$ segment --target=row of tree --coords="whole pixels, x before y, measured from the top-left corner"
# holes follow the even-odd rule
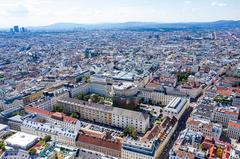
[[[105,98],[97,94],[88,95],[83,93],[80,93],[78,97],[77,98],[77,99],[87,101],[90,99],[92,102],[97,103],[104,104]]]

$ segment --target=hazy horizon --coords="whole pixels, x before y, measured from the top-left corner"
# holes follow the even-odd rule
[[[70,2],[66,0],[44,0],[40,1],[36,0],[8,0],[10,1],[0,0],[0,28],[12,27],[13,25],[28,26],[44,26],[59,23],[95,24],[108,23],[140,22],[170,23],[202,22],[212,22],[222,20],[239,20],[240,10],[239,8],[240,4],[240,0],[167,0],[134,0],[130,1],[126,0],[120,0],[116,1],[112,0],[91,0],[87,1],[81,0],[71,0]]]

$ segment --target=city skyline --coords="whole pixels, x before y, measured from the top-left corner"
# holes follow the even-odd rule
[[[149,0],[151,1],[142,0],[138,1],[134,0],[129,2],[125,0],[115,1],[109,0],[101,1],[93,0],[87,1],[79,0],[81,1],[72,0],[70,4],[67,0],[61,0],[57,1],[53,0],[49,1],[25,0],[15,1],[17,0],[6,1],[2,0],[0,15],[0,28],[10,27],[14,25],[29,26],[42,26],[56,23],[69,22],[85,24],[108,23],[117,23],[134,21],[147,22],[172,23],[179,22],[206,22],[222,20],[239,20],[238,16],[240,13],[238,6],[240,6],[240,1],[234,0],[204,0],[200,1],[194,0],[175,0],[165,1]]]
[[[49,159],[53,158],[72,159],[184,159],[240,159],[240,16],[240,0],[85,0],[0,0],[0,159],[14,158],[23,159]]]

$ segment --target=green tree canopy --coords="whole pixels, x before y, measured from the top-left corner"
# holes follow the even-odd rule
[[[74,118],[79,119],[80,117],[78,113],[75,112],[70,115],[70,116]]]
[[[51,141],[51,136],[50,135],[46,135],[44,138],[44,141],[47,142]]]
[[[128,136],[128,135],[134,138],[135,140],[137,137],[137,132],[135,128],[131,126],[127,127],[126,127],[123,132],[124,136]]]
[[[77,98],[80,100],[84,100],[85,94],[81,92],[78,96]]]
[[[63,112],[64,111],[62,107],[58,106],[54,106],[53,111],[54,112]]]

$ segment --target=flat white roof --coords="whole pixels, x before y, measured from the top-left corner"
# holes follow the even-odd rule
[[[114,86],[114,88],[121,90],[123,90],[129,88],[129,89],[137,86],[132,82],[123,82],[121,83],[112,85]]]
[[[38,139],[38,136],[33,135],[22,132],[17,132],[17,133],[11,136],[5,140],[8,144],[20,147],[27,147],[33,143],[34,141]]]
[[[9,126],[4,124],[0,124],[0,131],[1,131],[9,127]]]
[[[170,101],[170,103],[163,109],[169,111],[176,113],[179,113],[182,109],[185,104],[186,104],[187,100],[184,98],[176,97],[174,98]]]

